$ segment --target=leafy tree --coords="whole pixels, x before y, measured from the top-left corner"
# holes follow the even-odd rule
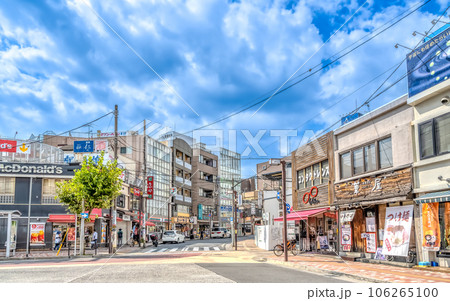
[[[65,204],[71,212],[78,214],[82,212],[82,203],[84,200],[84,210],[90,213],[95,208],[102,208],[106,209],[111,207],[111,201],[120,194],[122,182],[119,178],[122,170],[117,167],[117,162],[113,162],[109,161],[104,165],[104,154],[103,151],[97,164],[91,157],[84,160],[80,169],[75,172],[74,178],[67,182],[57,183],[57,198],[59,198],[61,203]]]

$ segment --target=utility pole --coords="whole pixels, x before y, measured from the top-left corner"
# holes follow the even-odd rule
[[[30,177],[29,192],[29,200],[28,209],[27,234],[26,254],[26,257],[28,257],[30,253],[30,225],[31,207],[32,193],[33,179],[34,178]],[[8,227],[10,227],[10,224],[8,224]]]
[[[117,247],[116,232],[116,222],[117,224],[116,215],[116,199],[115,199],[113,200],[112,201],[112,205],[110,208],[109,231],[109,236],[110,240],[109,247],[109,252],[110,254],[115,252]],[[118,156],[118,105],[115,105],[114,115],[115,119],[114,142],[114,159],[117,164]]]
[[[143,136],[144,134],[143,141],[144,144],[143,149],[143,163],[144,167],[143,178],[143,194],[144,194],[142,202],[142,210],[144,213],[144,218],[142,228],[143,226],[143,230],[142,232],[144,240],[143,241],[143,248],[147,247],[146,246],[145,244],[145,240],[146,234],[145,236],[146,230],[145,232],[146,226],[145,227],[146,219],[146,213],[145,215],[146,209],[145,210],[147,201],[146,203],[147,197],[146,199],[145,195],[147,192],[145,188],[146,188],[147,175],[146,156],[146,120],[144,120]]]
[[[238,238],[238,234],[237,211],[237,202],[236,204],[237,193],[235,190],[235,188],[233,184],[233,195],[234,213],[234,226],[235,232],[234,230],[235,240],[235,251],[237,251]],[[233,183],[234,184],[234,180]]]
[[[287,240],[287,227],[286,206],[286,163],[283,159],[281,162],[282,168],[282,192],[283,212],[283,239],[284,255],[284,259],[287,263],[288,259]]]

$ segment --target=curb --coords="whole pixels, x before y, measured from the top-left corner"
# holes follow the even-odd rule
[[[344,276],[358,280],[365,281],[373,283],[389,283],[391,282],[368,277],[354,275],[352,274],[330,270],[307,266],[295,264],[295,263],[280,261],[267,258],[267,263],[282,265],[285,265],[290,267],[299,269],[310,272],[322,273],[326,273],[330,274],[330,273],[337,276]]]

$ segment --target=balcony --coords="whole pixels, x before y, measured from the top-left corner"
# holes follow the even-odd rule
[[[181,166],[184,166],[184,161],[181,159],[177,158],[176,157],[175,162]]]
[[[184,201],[188,203],[192,203],[192,201],[191,197],[189,197],[185,196]]]
[[[185,178],[184,183],[186,186],[192,186],[192,182],[190,180],[186,179]]]
[[[184,166],[188,169],[191,170],[192,169],[192,165],[187,162],[184,162]]]
[[[184,183],[184,179],[182,177],[176,176],[175,179],[176,181],[182,184]]]
[[[183,195],[177,194],[175,195],[175,199],[179,201],[183,201]]]

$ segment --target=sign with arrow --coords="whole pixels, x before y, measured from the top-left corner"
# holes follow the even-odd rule
[[[30,146],[31,148],[30,144],[22,143],[21,145],[20,142],[17,146],[16,151],[16,153],[21,154],[30,154]]]
[[[81,213],[81,215],[80,213],[81,217],[86,219],[87,217],[88,219],[88,213]]]

